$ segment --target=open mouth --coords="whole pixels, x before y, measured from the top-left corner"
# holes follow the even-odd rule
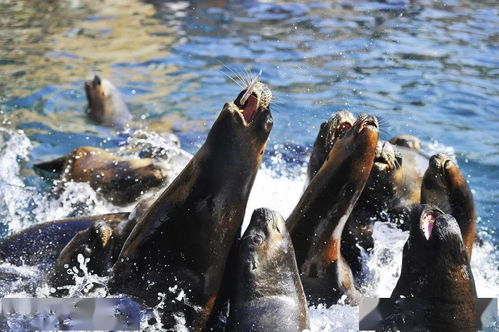
[[[272,95],[270,91],[264,84],[259,81],[262,71],[260,71],[251,81],[248,85],[246,89],[241,92],[234,102],[234,104],[238,107],[243,118],[246,124],[250,124],[254,119],[260,108],[268,108],[269,105],[272,98]]]
[[[433,211],[424,211],[420,219],[420,227],[426,239],[429,240],[437,218],[437,214]]]
[[[334,135],[335,138],[340,138],[353,126],[348,122],[343,122],[339,124],[336,129]]]
[[[243,104],[243,99],[244,95],[240,98],[236,99],[235,104],[242,110],[242,114],[244,119],[248,124],[251,123],[255,116],[257,112],[258,108],[258,98],[255,93],[251,93],[246,99]]]

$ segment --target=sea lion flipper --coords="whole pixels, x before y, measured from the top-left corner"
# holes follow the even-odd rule
[[[72,157],[73,153],[69,153],[58,158],[51,160],[34,164],[34,168],[53,173],[58,174],[62,173],[64,167],[68,159]]]

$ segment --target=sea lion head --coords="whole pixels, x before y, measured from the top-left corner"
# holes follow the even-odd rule
[[[413,207],[410,213],[410,219],[411,225],[409,237],[404,247],[401,274],[391,298],[413,298],[402,306],[395,305],[395,316],[400,316],[405,320],[398,323],[397,330],[414,330],[414,326],[422,327],[426,330],[436,331],[451,330],[475,331],[475,312],[476,290],[473,276],[460,228],[455,218],[434,205],[422,204]]]
[[[394,178],[397,170],[401,169],[402,163],[403,161],[401,156],[397,153],[392,144],[388,142],[378,141],[376,148],[374,162],[372,170],[367,184],[366,185],[366,194],[369,194],[369,201],[376,202],[382,207],[381,205],[386,203],[386,200],[393,196],[396,190]]]
[[[88,103],[88,114],[91,119],[99,124],[123,127],[131,120],[131,116],[121,94],[115,86],[108,80],[95,75],[93,79],[86,81],[84,85]]]
[[[442,264],[466,264],[468,260],[460,228],[455,218],[433,205],[422,204],[414,207],[411,213],[411,226],[409,242],[409,246],[414,246],[418,256],[429,263],[438,262]]]
[[[424,175],[422,185],[421,196],[421,202],[434,204],[446,212],[451,212],[451,208],[449,198],[449,191],[458,184],[466,183],[456,164],[447,155],[440,153],[430,157],[428,168]]]
[[[375,158],[373,168],[379,172],[389,172],[399,168],[402,164],[402,159],[400,155],[401,154],[397,154],[393,146],[390,142],[382,141],[378,141],[375,153]]]
[[[252,162],[257,168],[261,161],[267,140],[273,125],[273,119],[270,110],[270,103],[272,99],[272,94],[269,88],[264,84],[254,79],[253,81],[247,88],[240,92],[237,98],[233,101],[226,103],[211,129],[207,139],[208,144],[214,144],[218,146],[223,146],[226,152],[224,155],[228,162],[238,163],[242,161]]]
[[[338,138],[342,137],[348,130],[352,127],[356,120],[354,116],[350,111],[342,110],[335,113],[331,119],[326,121],[322,123],[319,132],[319,137],[324,137],[324,144],[325,154],[327,155]]]
[[[389,142],[393,144],[393,145],[405,147],[413,150],[420,151],[421,149],[421,142],[419,138],[415,136],[406,134],[404,135],[399,135],[392,138],[391,138]]]
[[[241,263],[244,266],[243,270],[253,276],[266,276],[269,278],[282,278],[278,275],[276,276],[275,269],[284,267],[283,261],[290,255],[294,260],[294,252],[291,239],[287,230],[283,217],[278,213],[266,208],[259,208],[254,211],[249,225],[240,241],[239,250]],[[272,284],[273,280],[265,280],[266,283]]]
[[[319,132],[315,141],[308,166],[307,173],[308,177],[307,182],[313,178],[324,162],[337,139],[343,136],[353,125],[356,120],[352,113],[342,110],[335,113],[332,118],[322,123],[320,127]]]
[[[369,161],[368,173],[371,171],[379,135],[379,126],[377,118],[374,116],[366,114],[360,114],[352,127],[337,138],[333,147],[326,160],[327,163],[331,157],[336,163],[339,159],[348,160],[353,160],[355,159],[359,161],[366,159],[366,162]],[[368,151],[372,151],[371,155],[367,159],[361,155]]]
[[[309,328],[309,323],[306,300],[300,279],[291,238],[289,234],[284,220],[280,214],[267,208],[260,208],[253,211],[250,223],[243,236],[238,243],[238,270],[236,281],[237,287],[232,294],[230,305],[229,326],[238,326],[233,330],[248,331],[273,330],[292,331],[301,331]]]

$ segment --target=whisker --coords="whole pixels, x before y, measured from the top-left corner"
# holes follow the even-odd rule
[[[244,83],[246,83],[242,77],[236,72],[232,69],[230,68],[226,65],[220,60],[218,60],[221,64],[240,80],[242,83],[243,84],[238,84],[243,90],[247,84]],[[244,86],[241,86],[242,85]]]
[[[245,69],[247,77],[248,77],[248,81],[251,82],[252,82],[252,81],[254,78],[252,74],[252,68],[250,67],[246,67]]]
[[[250,82],[246,77],[245,78],[244,72],[241,67],[237,66],[237,68],[236,68],[238,76],[245,87],[246,89],[249,86]]]
[[[220,72],[221,72],[228,78],[231,80],[242,89],[244,89],[244,88],[240,83],[230,76],[224,72],[220,69],[219,68]]]

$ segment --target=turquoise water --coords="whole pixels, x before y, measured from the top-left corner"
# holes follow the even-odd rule
[[[12,188],[27,187],[13,194],[24,199],[13,200],[5,195],[1,197],[3,233],[7,233],[6,223],[22,220],[22,226],[48,215],[39,202],[49,188],[31,170],[32,163],[65,153],[81,145],[114,147],[124,140],[114,132],[89,122],[84,115],[86,100],[82,86],[88,76],[97,73],[113,81],[124,95],[137,122],[150,129],[176,132],[186,150],[196,152],[224,102],[235,98],[241,88],[234,82],[263,70],[262,81],[269,85],[276,97],[273,106],[274,126],[265,158],[265,171],[283,201],[289,193],[290,202],[271,202],[277,196],[267,195],[259,203],[280,206],[283,214],[289,213],[302,188],[301,175],[320,123],[340,109],[374,114],[382,119],[382,138],[408,133],[423,139],[426,151],[454,153],[473,190],[479,215],[478,229],[492,248],[477,259],[474,269],[487,265],[487,273],[480,282],[482,295],[489,291],[498,295],[497,265],[499,238],[499,4],[495,1],[334,1],[178,1],[54,1],[50,3],[26,0],[0,4],[2,15],[0,35],[0,117],[8,130],[21,130],[30,139],[13,144],[27,144],[26,157],[2,158],[12,162],[17,178]],[[101,204],[93,196],[94,212],[115,211],[114,207]],[[269,189],[257,177],[256,190],[262,193]],[[57,216],[71,214],[67,206]],[[20,217],[18,211],[28,211]]]

